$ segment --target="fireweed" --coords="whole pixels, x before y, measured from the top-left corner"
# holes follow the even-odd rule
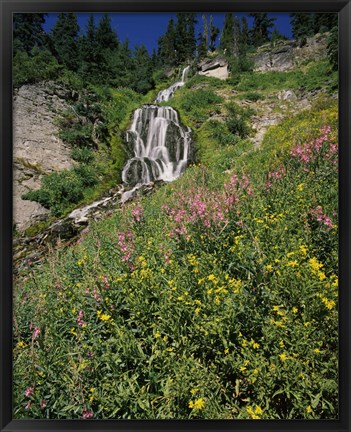
[[[337,140],[335,128],[331,124],[315,131],[311,140],[293,142],[265,172],[257,161],[257,170],[234,169],[218,187],[208,186],[206,168],[194,165],[176,182],[159,189],[153,196],[146,197],[90,227],[80,242],[70,249],[56,251],[49,259],[48,265],[31,266],[15,289],[14,362],[14,408],[16,418],[101,419],[215,419],[335,419],[338,415],[338,331]]]

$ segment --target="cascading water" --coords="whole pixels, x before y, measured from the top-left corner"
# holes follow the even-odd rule
[[[177,89],[183,86],[184,86],[186,80],[191,66],[187,66],[183,71],[181,81],[179,81],[175,83],[168,88],[159,92],[157,97],[155,101],[157,103],[168,101],[174,94]]]
[[[124,202],[130,198],[138,188],[155,180],[172,181],[179,177],[184,171],[189,160],[191,140],[191,132],[190,128],[181,126],[179,120],[177,112],[172,108],[168,106],[160,107],[156,105],[145,105],[135,111],[131,128],[126,132],[126,140],[128,145],[133,149],[134,157],[128,160],[122,171],[122,179],[124,183],[134,188],[122,194],[122,201]],[[155,103],[165,101],[172,97],[177,88],[181,87],[185,83],[190,67],[183,69],[182,77],[182,81],[176,83],[167,89],[160,92],[157,97]]]

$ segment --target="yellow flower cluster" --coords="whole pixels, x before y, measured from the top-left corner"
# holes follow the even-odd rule
[[[189,403],[189,408],[193,409],[194,410],[200,410],[204,408],[205,404],[205,400],[204,398],[200,398],[194,401],[191,400]]]
[[[108,315],[101,312],[103,311],[97,310],[97,312],[96,312],[98,316],[101,321],[107,321],[111,319],[111,315]]]
[[[247,412],[253,420],[254,419],[261,419],[263,412],[262,408],[257,405],[256,404],[255,408],[254,408],[250,406],[246,407]]]
[[[333,309],[336,305],[336,302],[334,300],[330,300],[322,295],[319,295],[323,303],[328,310],[329,310]]]

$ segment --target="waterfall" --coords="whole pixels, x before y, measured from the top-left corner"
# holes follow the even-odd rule
[[[175,83],[168,88],[159,92],[155,101],[155,103],[159,103],[161,102],[168,101],[174,94],[177,89],[183,86],[184,86],[186,80],[190,69],[190,66],[188,66],[183,70],[181,79],[182,80]]]
[[[122,203],[133,196],[135,190],[146,184],[156,180],[171,181],[176,179],[184,172],[189,159],[191,139],[191,129],[181,125],[179,120],[178,113],[170,106],[145,105],[134,111],[132,125],[126,133],[127,146],[133,150],[133,157],[128,160],[122,171],[122,179],[125,184],[134,188],[124,193],[122,197]],[[157,97],[155,103],[167,100],[173,95],[176,89],[184,85],[190,67],[188,66],[182,72],[182,81],[177,82],[167,89],[160,92]]]

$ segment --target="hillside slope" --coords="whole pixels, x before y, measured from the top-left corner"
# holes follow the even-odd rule
[[[309,63],[291,71],[232,74],[227,80],[195,75],[167,103],[178,110],[182,123],[192,128],[196,151],[196,160],[177,181],[161,185],[149,196],[141,196],[102,215],[98,222],[91,221],[74,242],[59,245],[35,265],[28,261],[19,270],[14,289],[15,312],[14,319],[14,413],[16,418],[179,419],[336,419],[338,415],[338,200],[337,79],[324,60]],[[123,123],[128,123],[132,109],[139,102],[135,99],[121,111],[110,109],[110,122],[119,115],[120,123],[114,137],[117,150]],[[119,88],[109,101],[111,108],[121,94]],[[144,99],[155,100],[155,90]]]

